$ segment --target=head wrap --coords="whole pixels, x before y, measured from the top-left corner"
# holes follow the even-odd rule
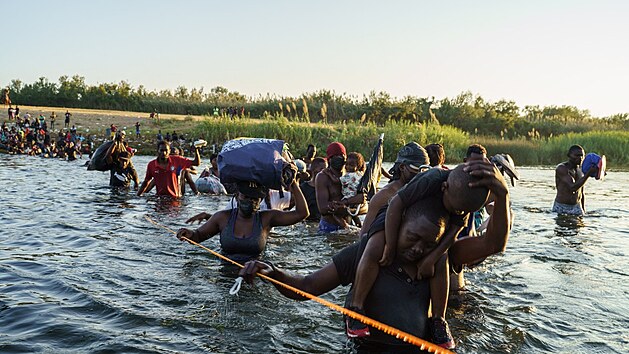
[[[328,159],[334,156],[342,155],[346,156],[346,150],[343,144],[339,142],[334,142],[330,144],[329,144],[326,150],[326,154]]]

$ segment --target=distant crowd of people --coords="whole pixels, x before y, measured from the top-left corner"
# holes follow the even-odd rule
[[[94,143],[92,135],[85,136],[77,132],[76,126],[69,127],[71,113],[66,112],[65,128],[55,131],[54,127],[56,115],[53,111],[48,120],[43,114],[32,116],[28,113],[20,117],[17,105],[13,112],[9,112],[9,123],[3,121],[0,131],[0,151],[11,154],[20,154],[50,158],[60,158],[72,161],[85,154],[89,155],[93,151]]]

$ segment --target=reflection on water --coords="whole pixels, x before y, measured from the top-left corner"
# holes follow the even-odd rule
[[[584,220],[584,216],[566,215],[562,215],[560,214],[555,217],[556,224],[555,233],[556,236],[565,237],[577,236],[579,233],[579,229],[585,226]]]
[[[106,187],[110,174],[86,171],[79,163],[0,155],[0,177],[4,182],[4,193],[0,194],[2,229],[0,240],[0,352],[147,352],[223,353],[250,352],[331,353],[347,351],[341,315],[312,302],[298,302],[284,298],[270,285],[260,281],[253,287],[244,284],[237,297],[228,295],[237,271],[233,266],[226,266],[205,251],[176,239],[171,233],[146,221],[145,215],[174,230],[184,226],[184,220],[202,211],[216,212],[230,200],[225,196],[186,196],[178,201],[150,196],[139,198],[132,192],[112,191]],[[549,213],[554,195],[553,169],[521,169],[522,183],[511,189],[515,223],[506,253],[492,257],[467,273],[468,290],[450,301],[448,317],[460,353],[628,352],[628,296],[629,212],[626,207],[629,174],[610,172],[605,182],[587,182],[588,214],[583,217],[564,217]],[[316,224],[304,223],[273,229],[264,256],[278,266],[304,274],[327,264],[335,253],[355,240],[356,234],[318,235]],[[338,287],[323,298],[342,305],[347,289]],[[149,158],[141,157],[135,163],[141,176]],[[203,243],[211,249],[219,249],[217,236]]]

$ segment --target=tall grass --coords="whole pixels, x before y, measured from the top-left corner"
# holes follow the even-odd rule
[[[518,165],[555,165],[567,159],[566,155],[570,146],[577,144],[582,146],[587,153],[594,152],[600,155],[606,155],[609,167],[629,167],[629,132],[621,131],[596,131],[581,133],[570,133],[552,137],[547,139],[528,140],[522,139],[504,140],[488,137],[478,137],[473,139],[487,148],[489,154],[502,153],[509,153],[515,160]]]
[[[268,115],[261,119],[246,119],[209,116],[199,124],[172,120],[161,120],[162,133],[172,130],[185,133],[192,138],[202,138],[220,147],[225,141],[239,137],[260,137],[284,140],[288,143],[293,154],[298,157],[303,155],[309,143],[318,147],[320,155],[325,155],[324,151],[328,144],[334,141],[341,141],[349,151],[358,151],[368,159],[380,133],[384,133],[384,158],[388,161],[394,161],[398,150],[406,143],[414,141],[424,146],[431,143],[441,143],[444,147],[448,164],[461,163],[469,144],[480,143],[487,148],[489,154],[508,153],[513,157],[517,165],[555,165],[566,160],[566,154],[569,147],[575,144],[583,146],[586,151],[606,155],[610,168],[629,167],[629,132],[619,131],[602,131],[579,133],[572,133],[545,138],[519,138],[510,140],[484,136],[472,136],[457,128],[445,125],[399,121],[391,121],[381,127],[373,123],[345,122],[335,124],[300,122],[289,119],[282,115]],[[187,124],[188,129],[181,129]],[[150,149],[149,154],[155,153]]]
[[[340,141],[345,145],[348,151],[356,151],[361,153],[368,159],[380,133],[385,133],[384,146],[384,159],[390,161],[395,160],[398,150],[405,144],[411,141],[424,145],[435,142],[443,143],[447,151],[457,151],[464,150],[469,141],[467,134],[456,128],[445,126],[404,122],[390,122],[383,126],[378,126],[372,123],[363,124],[352,122],[346,122],[339,124],[332,124],[293,122],[282,116],[271,116],[261,120],[217,118],[209,117],[194,129],[193,136],[203,138],[213,144],[221,145],[224,141],[240,137],[261,137],[284,140],[289,146],[295,156],[301,156],[305,151],[308,145],[312,143],[320,149],[319,155],[325,155],[323,151],[328,144],[334,141]]]

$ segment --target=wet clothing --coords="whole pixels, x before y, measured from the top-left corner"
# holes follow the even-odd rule
[[[341,230],[344,230],[345,228],[339,225],[333,224],[321,219],[319,222],[319,227],[318,231],[321,233],[329,233]]]
[[[266,245],[266,238],[262,238],[262,229],[261,214],[259,211],[254,214],[253,227],[250,235],[243,237],[236,237],[234,234],[235,225],[238,213],[238,208],[233,208],[230,213],[230,217],[227,224],[220,233],[220,240],[222,252],[224,255],[237,262],[244,262],[258,258],[263,251]]]
[[[414,178],[398,191],[398,195],[402,202],[405,208],[413,204],[419,200],[432,195],[442,196],[443,192],[441,189],[443,182],[447,181],[450,171],[436,168],[417,174]]]
[[[582,204],[575,204],[573,205],[560,203],[556,201],[554,201],[552,212],[559,213],[557,214],[578,215],[584,215],[585,213],[581,205]]]
[[[110,180],[109,185],[112,187],[122,187],[126,188],[130,187],[131,181],[138,181],[138,176],[137,172],[131,162],[126,168],[122,168],[116,164],[110,171]]]
[[[149,162],[146,172],[145,181],[149,181],[154,178],[157,194],[158,195],[169,195],[173,197],[177,197],[181,196],[181,192],[179,182],[179,174],[181,170],[192,166],[193,161],[179,156],[168,156],[168,164],[166,169],[159,166],[156,159]]]
[[[412,180],[399,190],[397,194],[403,204],[404,208],[408,208],[415,203],[430,196],[438,196],[441,201],[443,197],[442,183],[447,181],[448,178],[451,171],[437,168],[433,168],[425,172],[418,173]],[[450,214],[450,223],[460,226],[465,226],[467,223],[467,217],[469,213],[461,215]]]
[[[314,221],[319,221],[321,217],[317,204],[315,187],[310,185],[308,181],[300,183],[300,188],[302,192],[307,203],[310,214],[307,220]]]
[[[396,259],[391,265],[379,268],[379,273],[366,299],[365,306],[366,315],[381,322],[385,323],[421,338],[428,338],[428,310],[430,299],[430,289],[429,280],[418,280],[410,278]],[[352,284],[355,278],[358,264],[366,246],[369,237],[375,233],[383,230],[386,213],[381,211],[374,221],[367,236],[352,245],[345,248],[333,257],[333,262],[336,268],[341,284],[345,285]],[[361,353],[421,353],[417,347],[405,343],[401,340],[371,327],[369,337],[354,341],[355,348]],[[352,297],[353,285],[346,297],[346,307]]]

